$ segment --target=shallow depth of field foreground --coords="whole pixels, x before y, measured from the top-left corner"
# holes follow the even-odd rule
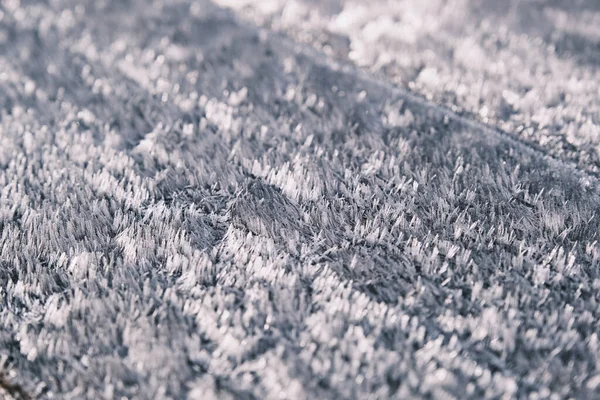
[[[338,0],[8,0],[0,3],[0,398],[15,399],[513,399],[600,399],[600,7],[597,1]]]

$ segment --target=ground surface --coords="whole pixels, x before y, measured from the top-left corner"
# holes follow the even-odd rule
[[[299,1],[10,1],[1,4],[0,24],[0,396],[79,399],[336,398],[597,398],[600,394],[600,248],[597,242],[600,225],[600,8],[595,1]]]

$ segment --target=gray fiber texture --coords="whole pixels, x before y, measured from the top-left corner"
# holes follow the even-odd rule
[[[0,398],[39,399],[595,399],[600,398],[600,189],[600,6],[598,1],[386,0],[126,0],[6,0],[0,4]]]

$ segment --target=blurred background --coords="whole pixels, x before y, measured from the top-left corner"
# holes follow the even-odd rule
[[[600,165],[600,74],[600,2],[591,0],[562,1],[558,0],[477,0],[378,0],[366,2],[358,0],[291,0],[287,1],[215,0],[218,4],[234,9],[238,14],[260,25],[283,31],[298,41],[308,43],[335,57],[348,60],[394,83],[419,93],[431,100],[516,134],[533,145],[540,146],[555,156],[565,158],[590,171],[597,172]]]

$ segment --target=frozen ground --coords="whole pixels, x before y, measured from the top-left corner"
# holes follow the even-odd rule
[[[597,242],[600,225],[600,27],[600,7],[593,1],[279,1],[66,1],[8,0],[0,8],[0,397],[31,398],[243,399],[484,398],[596,398],[600,396],[600,248]]]

